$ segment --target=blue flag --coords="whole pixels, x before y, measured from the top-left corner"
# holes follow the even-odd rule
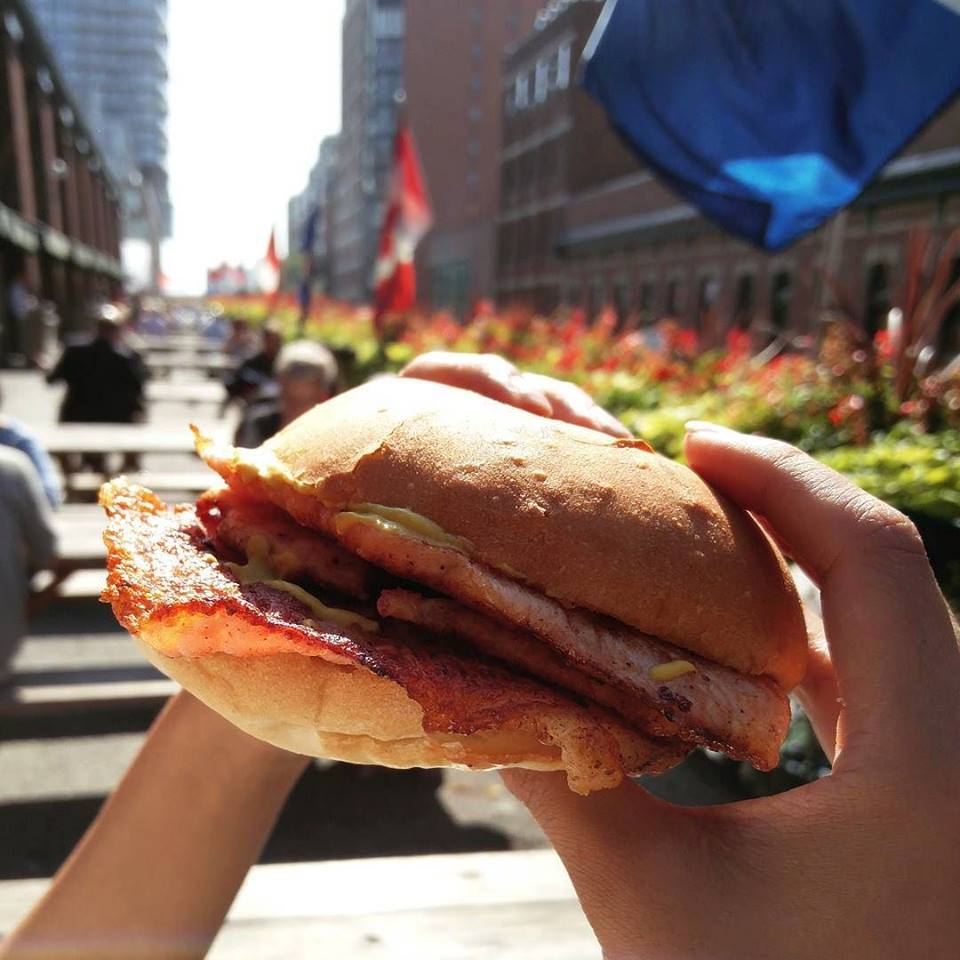
[[[855,199],[879,171],[960,88],[960,0],[608,0],[584,56],[583,86],[604,105],[613,124],[664,181],[724,228],[770,250],[781,249]]]

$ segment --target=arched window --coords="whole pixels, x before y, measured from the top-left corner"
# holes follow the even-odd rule
[[[865,328],[868,336],[872,339],[878,331],[886,327],[886,319],[891,307],[888,272],[886,265],[882,263],[876,263],[869,270],[867,275],[865,297]]]
[[[744,274],[738,278],[735,292],[734,313],[734,323],[737,329],[744,330],[749,328],[753,320],[755,305],[755,282],[753,274]]]
[[[719,295],[720,283],[715,277],[707,275],[701,278],[698,291],[697,314],[695,318],[696,329],[702,330],[705,318],[711,310]]]
[[[665,313],[668,317],[675,318],[679,310],[679,281],[676,279],[671,279],[668,283],[666,291]]]
[[[771,286],[770,311],[771,326],[777,331],[784,331],[789,327],[791,310],[792,294],[792,278],[790,272],[783,270],[774,275]]]
[[[641,324],[646,325],[651,323],[655,320],[653,310],[654,285],[651,281],[646,281],[641,284],[637,292],[637,300],[636,305],[641,317]]]

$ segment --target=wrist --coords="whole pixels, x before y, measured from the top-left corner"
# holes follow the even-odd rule
[[[210,758],[211,774],[218,772],[223,776],[240,775],[247,784],[259,782],[290,789],[310,762],[310,758],[283,750],[244,732],[187,692],[183,691],[171,700],[158,721],[158,725],[171,728],[174,736],[183,738]]]

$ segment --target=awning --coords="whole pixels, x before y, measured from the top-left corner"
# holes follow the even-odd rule
[[[39,248],[39,240],[36,229],[32,224],[17,213],[4,205],[0,203],[0,237],[28,252],[36,252]]]
[[[71,243],[68,237],[53,228],[45,225],[41,230],[43,247],[48,254],[60,260],[66,261],[70,259],[71,249]]]

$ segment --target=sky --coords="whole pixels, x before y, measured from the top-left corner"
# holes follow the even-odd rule
[[[168,125],[170,187],[174,211],[173,237],[163,245],[162,262],[170,294],[203,292],[207,269],[225,261],[251,266],[265,254],[271,227],[276,226],[281,255],[286,249],[286,203],[305,187],[321,138],[340,129],[341,29],[344,0],[170,0],[168,19],[169,50]],[[144,244],[129,240],[124,246],[125,265],[136,278],[146,276],[147,251]]]

